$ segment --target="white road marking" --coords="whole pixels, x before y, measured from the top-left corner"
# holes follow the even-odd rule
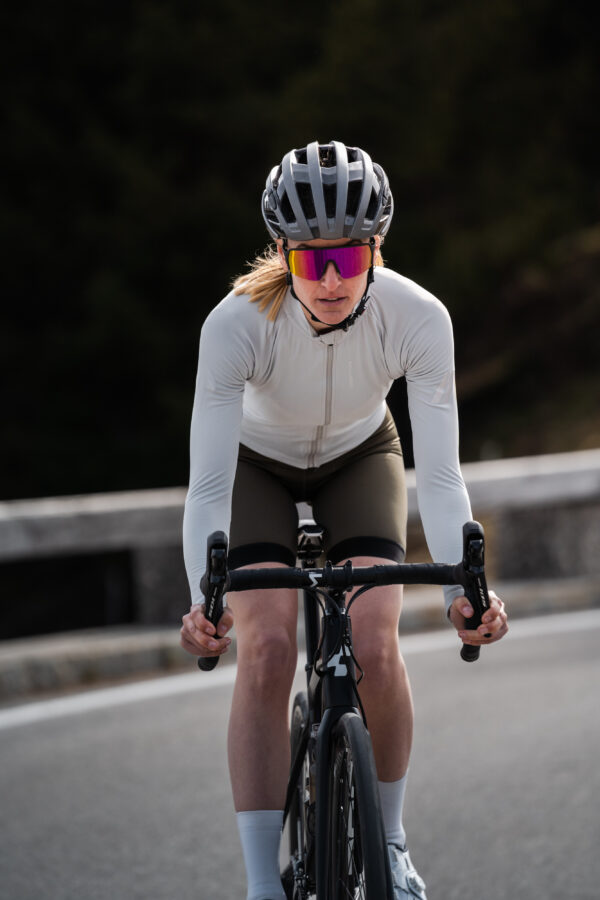
[[[0,730],[17,726],[30,724],[66,716],[80,714],[152,699],[156,699],[194,691],[198,692],[233,683],[236,667],[232,665],[226,665],[210,673],[202,673],[198,671],[174,676],[164,676],[146,681],[138,682],[103,689],[91,690],[83,693],[48,700],[33,702],[20,706],[0,710]]]
[[[196,693],[234,684],[236,665],[223,663],[220,668],[207,673],[196,671],[179,675],[163,676],[145,681],[85,692],[70,696],[29,703],[0,710],[0,730],[37,723],[71,715],[76,715],[153,699],[157,699],[192,692]],[[542,616],[512,622],[508,640],[538,638],[543,636],[579,632],[600,627],[600,609],[590,609],[573,613]],[[429,632],[401,637],[401,648],[404,655],[424,653],[451,648],[458,648],[459,644],[455,633],[449,628],[442,631]],[[299,659],[299,671],[304,668],[305,659]]]

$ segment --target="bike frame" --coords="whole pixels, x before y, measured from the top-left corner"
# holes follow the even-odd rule
[[[306,675],[309,716],[291,765],[284,819],[288,814],[292,798],[303,764],[307,749],[316,762],[315,832],[312,846],[317,848],[314,876],[317,897],[326,897],[328,848],[327,839],[330,832],[328,794],[331,762],[332,733],[337,720],[346,713],[355,713],[365,719],[357,689],[355,662],[352,652],[351,621],[347,613],[345,599],[349,588],[332,588],[323,591],[315,584],[314,588],[303,588],[306,649],[307,656]],[[322,530],[306,522],[299,530],[299,554],[303,570],[308,570],[314,566],[322,551]],[[317,593],[322,598],[323,614],[320,619]],[[312,872],[295,873],[295,877],[312,877]]]

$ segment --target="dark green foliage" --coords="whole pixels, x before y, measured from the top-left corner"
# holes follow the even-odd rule
[[[258,202],[267,172],[289,147],[334,138],[363,146],[387,169],[396,200],[395,221],[384,249],[387,262],[442,297],[455,321],[464,458],[590,446],[599,442],[597,335],[598,242],[593,239],[600,195],[595,137],[599,76],[596,14],[577,2],[396,2],[392,0],[350,0],[286,7],[229,0],[210,6],[188,2],[24,2],[2,14],[3,119],[1,240],[4,253],[0,355],[2,386],[1,496],[5,498],[186,483],[187,438],[200,324],[234,277],[267,241]]]

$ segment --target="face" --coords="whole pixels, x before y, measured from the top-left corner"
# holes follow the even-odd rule
[[[301,307],[309,322],[316,331],[322,331],[341,322],[350,315],[362,297],[366,287],[368,271],[366,271],[354,277],[342,278],[333,262],[328,262],[320,280],[315,281],[292,275],[294,290],[300,300],[322,322],[314,322],[307,311]],[[353,243],[364,243],[359,241],[317,239],[301,242],[289,239],[287,249],[337,247]],[[287,266],[281,240],[277,240],[278,250],[282,267],[287,270]],[[376,235],[375,253],[379,247],[380,237]]]

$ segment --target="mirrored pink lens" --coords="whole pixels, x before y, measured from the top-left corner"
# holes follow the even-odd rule
[[[372,249],[370,244],[361,244],[327,248],[293,249],[288,251],[288,263],[291,273],[305,279],[316,281],[321,279],[329,262],[333,262],[342,278],[352,278],[366,271],[372,264]]]

